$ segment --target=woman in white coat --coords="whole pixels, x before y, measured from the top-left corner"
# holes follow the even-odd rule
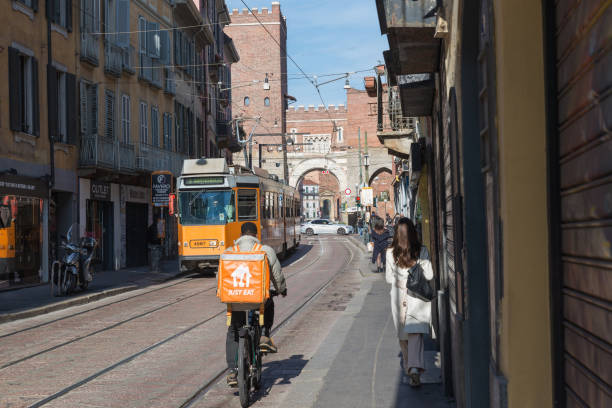
[[[401,218],[396,227],[391,247],[387,249],[386,280],[391,285],[391,309],[401,348],[404,372],[408,377],[408,381],[411,386],[420,386],[420,374],[424,371],[424,345],[423,334],[430,333],[431,321],[431,304],[408,294],[406,284],[410,271],[419,268],[426,279],[430,281],[433,277],[433,271],[427,248],[420,243],[414,223],[407,218]]]

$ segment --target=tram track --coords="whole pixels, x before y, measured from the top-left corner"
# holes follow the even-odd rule
[[[79,336],[61,343],[36,352],[15,360],[0,365],[0,371],[7,368],[64,347],[116,328],[128,323],[148,316],[202,294],[216,289],[216,283],[212,285],[180,298],[173,301],[143,312],[105,327],[99,329],[85,335]],[[95,310],[141,296],[148,293],[175,286],[181,283],[193,282],[190,280],[183,280],[183,281],[134,296],[94,308],[58,319],[51,321],[56,322],[70,317],[79,316],[86,312]],[[302,268],[308,268],[320,259],[320,255],[305,266],[294,272],[286,275],[286,280],[301,272]],[[305,257],[301,257],[289,266],[292,267],[300,261]],[[27,330],[26,329],[18,331],[11,333],[13,334],[20,333]],[[7,336],[0,336],[0,339]],[[35,327],[40,327],[44,325],[39,325]]]
[[[43,327],[75,317],[82,316],[88,313],[97,311],[125,302],[167,289],[183,284],[193,282],[193,277],[198,275],[198,273],[194,273],[189,275],[177,282],[175,282],[150,290],[97,306],[85,310],[31,326],[8,333],[0,335],[0,340],[25,332]],[[292,267],[299,262],[306,258],[302,255],[300,258],[292,262],[288,265],[283,267]],[[199,292],[197,294],[209,291],[217,286],[213,285]],[[1,369],[13,364],[5,364],[0,367]],[[153,311],[161,310],[163,307],[159,308],[155,308]],[[147,315],[149,312],[143,312],[142,316]],[[311,266],[314,261],[310,263],[305,267]],[[131,318],[123,322],[134,320]],[[175,301],[170,304],[176,303]]]
[[[98,378],[103,375],[123,366],[137,358],[162,346],[188,333],[225,314],[227,309],[223,308],[218,312],[189,326],[182,330],[122,359],[51,395],[33,404],[31,408],[43,406]],[[348,250],[348,254],[340,265],[347,265],[344,267],[340,267],[337,272],[316,289],[308,294],[303,302],[299,305],[273,329],[273,334],[281,329],[296,315],[315,299],[321,292],[325,290],[338,275],[345,271],[354,258],[354,252],[351,247],[345,243],[344,247]],[[210,387],[216,383],[226,370],[224,369],[213,376],[188,399],[180,407],[186,407],[197,401]],[[286,275],[287,281],[322,259],[325,250],[319,237],[320,254],[316,258],[292,273]],[[8,364],[14,365],[57,349],[67,344],[62,344]],[[99,330],[95,333],[67,342],[68,344],[76,342],[111,329],[127,322],[123,321],[109,327]],[[153,313],[159,310],[152,310],[127,320],[132,321]],[[303,257],[288,266],[293,269],[298,262],[303,261]],[[175,304],[188,299],[184,298],[171,303]],[[202,291],[209,291],[217,286],[213,286]],[[202,293],[189,295],[190,298]]]
[[[295,316],[314,301],[328,287],[338,276],[346,271],[350,266],[356,253],[349,247],[353,246],[352,241],[349,245],[344,246],[350,251],[350,256],[348,260],[344,262],[345,267],[341,268],[335,273],[325,282],[318,288],[307,296],[305,301],[303,302],[286,317],[272,329],[272,334],[275,334],[288,324]],[[179,406],[179,408],[191,408],[203,398],[210,389],[222,379],[223,376],[228,370],[225,368],[216,373],[199,388],[195,393]]]

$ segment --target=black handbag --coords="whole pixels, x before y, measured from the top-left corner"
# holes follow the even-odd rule
[[[407,293],[411,296],[427,302],[431,301],[434,297],[434,292],[431,286],[424,276],[423,271],[418,263],[409,270],[406,286],[407,288]]]

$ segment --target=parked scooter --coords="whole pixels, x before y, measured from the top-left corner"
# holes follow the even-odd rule
[[[91,263],[97,243],[95,239],[91,237],[82,237],[77,244],[73,242],[73,238],[76,234],[77,227],[74,223],[69,229],[66,236],[62,236],[62,240],[60,248],[64,250],[64,254],[61,260],[54,261],[51,272],[52,292],[55,296],[63,296],[72,293],[78,285],[82,290],[86,290],[89,284],[93,279],[93,271],[91,267]],[[54,292],[54,284],[57,289]]]

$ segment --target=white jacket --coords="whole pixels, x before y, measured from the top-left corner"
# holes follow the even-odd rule
[[[266,245],[262,245],[262,250],[265,251],[267,256],[271,273],[270,277],[276,290],[280,295],[286,288],[285,278],[282,272],[281,264],[276,255],[274,249]],[[251,251],[255,244],[260,242],[257,238],[247,235],[245,235],[234,241],[234,245],[238,245],[240,251]]]
[[[407,294],[406,283],[408,275],[410,269],[399,267],[395,262],[393,257],[392,248],[388,248],[386,256],[386,282],[392,285],[390,290],[391,300],[391,308],[396,329],[400,340],[407,340],[407,334],[416,333],[430,333],[431,319],[431,302],[426,302]],[[417,263],[413,268],[420,267],[424,276],[427,280],[433,279],[433,271],[427,248],[423,246]]]

